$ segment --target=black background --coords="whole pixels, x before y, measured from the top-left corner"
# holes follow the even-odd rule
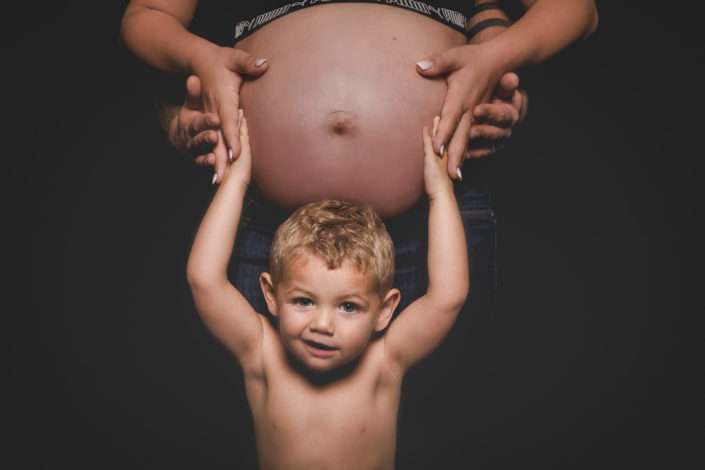
[[[493,187],[498,214],[500,293],[497,322],[461,320],[446,344],[407,377],[400,416],[398,468],[467,468],[679,468],[696,453],[696,431],[702,428],[700,380],[703,374],[697,321],[703,313],[703,253],[699,223],[703,77],[693,67],[702,61],[699,25],[684,4],[599,2],[600,30],[592,37],[520,75],[532,101],[528,117],[504,151],[493,158]],[[196,316],[185,279],[185,265],[190,243],[213,190],[209,183],[211,173],[174,154],[167,146],[153,111],[149,74],[117,46],[118,24],[126,2],[55,2],[7,9],[3,34],[4,156],[2,175],[4,234],[2,310],[8,336],[7,428],[9,468],[45,469],[110,468],[253,468],[253,434],[237,364],[206,332]]]

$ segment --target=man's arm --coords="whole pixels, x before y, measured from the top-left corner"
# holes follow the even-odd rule
[[[402,373],[436,349],[452,327],[467,297],[469,281],[466,240],[458,207],[454,194],[452,182],[447,174],[447,151],[442,157],[438,157],[432,147],[432,137],[424,127],[424,177],[426,192],[429,198],[428,273],[428,288],[425,295],[415,301],[400,314],[391,324],[385,338],[385,351],[392,367]],[[434,134],[439,120],[438,116],[434,121]]]
[[[473,109],[467,149],[465,158],[478,158],[487,157],[503,147],[504,142],[511,136],[513,128],[522,122],[528,109],[528,97],[526,91],[519,89],[519,77],[514,73],[508,73],[503,76],[497,89],[489,102],[480,104]],[[475,44],[486,41],[505,31],[511,23],[499,0],[475,0],[475,6],[467,22],[468,43]]]
[[[201,223],[194,241],[187,265],[187,277],[198,312],[211,333],[236,355],[245,371],[249,371],[260,366],[259,356],[263,333],[263,317],[257,314],[238,290],[228,281],[227,271],[240,218],[244,196],[250,180],[251,168],[251,161],[246,121],[241,118],[241,139],[242,151],[240,157],[227,167],[225,177],[217,191]]]

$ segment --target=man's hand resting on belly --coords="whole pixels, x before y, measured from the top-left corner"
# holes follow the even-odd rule
[[[513,127],[520,123],[525,113],[526,94],[518,89],[518,77],[514,74],[507,74],[502,79],[490,102],[478,105],[473,112],[474,124],[469,133],[469,142],[468,159],[489,156],[502,147],[503,142],[511,135]],[[219,163],[214,152],[218,139],[216,134],[220,126],[220,121],[215,113],[208,113],[203,110],[200,81],[196,76],[190,76],[187,81],[187,97],[185,103],[179,108],[174,105],[169,112],[170,118],[165,125],[170,144],[177,150],[191,154],[197,164],[216,166],[216,172],[219,168]],[[451,177],[457,177],[457,172],[453,171]],[[225,167],[225,159],[221,164]]]

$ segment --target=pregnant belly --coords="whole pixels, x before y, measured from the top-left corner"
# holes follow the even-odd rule
[[[422,130],[439,113],[446,87],[443,79],[425,79],[415,71],[415,62],[428,55],[464,43],[463,35],[450,28],[420,15],[393,7],[370,4],[331,4],[306,8],[273,21],[235,46],[269,59],[269,69],[262,77],[244,82],[241,91],[241,102],[250,127],[254,183],[269,200],[290,210],[308,202],[328,198],[370,203],[383,218],[399,214],[419,200],[423,190]]]

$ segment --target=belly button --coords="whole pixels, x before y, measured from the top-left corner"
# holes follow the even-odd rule
[[[350,113],[346,111],[333,111],[328,114],[326,121],[326,124],[334,134],[341,135],[352,134],[357,128],[354,116]]]

